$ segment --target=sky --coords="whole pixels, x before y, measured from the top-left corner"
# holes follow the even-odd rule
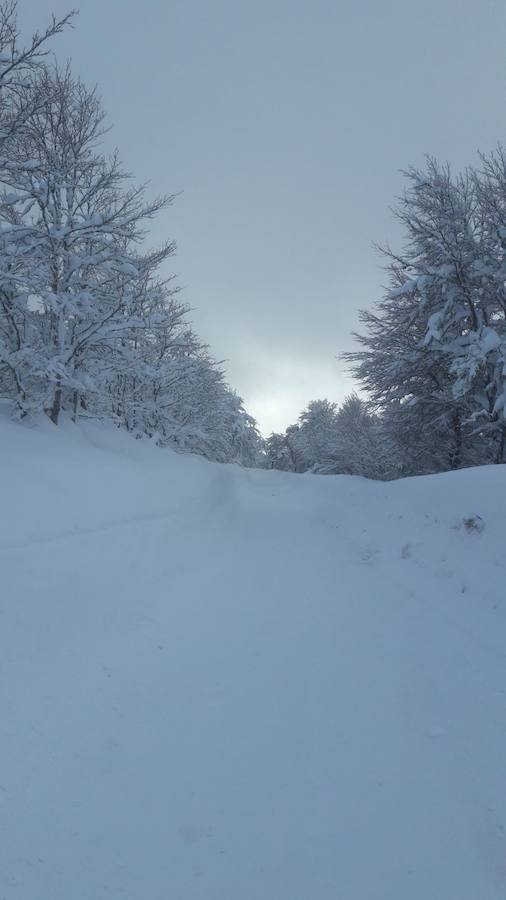
[[[58,60],[72,59],[75,73],[99,88],[111,127],[106,143],[118,147],[126,167],[154,193],[177,193],[176,201],[153,225],[153,240],[176,239],[178,249],[169,269],[176,274],[196,329],[226,367],[229,383],[239,392],[265,434],[291,424],[311,398],[343,399],[355,386],[337,354],[354,346],[351,332],[359,327],[357,312],[381,298],[384,276],[375,243],[398,245],[403,238],[390,208],[403,188],[402,168],[421,164],[430,153],[458,168],[477,161],[477,153],[506,140],[506,5],[503,0],[353,0],[157,0],[19,0],[19,20],[25,33],[44,27],[51,12],[59,16],[78,4],[75,27],[52,42]]]

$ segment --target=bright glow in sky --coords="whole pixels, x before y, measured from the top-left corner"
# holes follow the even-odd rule
[[[265,352],[265,348],[246,348],[242,356],[242,365],[238,372],[238,377],[246,383],[253,383],[254,387],[249,393],[248,410],[260,421],[264,435],[279,429],[280,423],[284,426],[295,422],[302,409],[310,400],[329,396],[335,400],[342,400],[354,387],[352,380],[345,371],[343,364],[336,359],[324,357],[320,360],[312,359],[306,360],[302,354],[299,359],[289,355],[285,357],[273,352]]]
[[[179,252],[174,262],[198,331],[219,359],[226,359],[229,380],[257,416],[263,432],[288,426],[311,398],[342,399],[351,386],[335,356],[352,345],[350,331],[357,327],[357,310],[380,297],[382,276],[373,242],[399,241],[398,230],[389,209],[403,185],[399,169],[422,162],[427,152],[460,166],[475,161],[477,148],[488,150],[505,139],[506,68],[505,64],[506,6],[502,0],[428,0],[417,4],[399,0],[348,2],[341,0],[259,0],[254,3],[220,0],[82,0],[75,28],[53,43],[59,59],[73,58],[75,72],[99,87],[113,128],[107,140],[118,146],[123,160],[140,181],[150,180],[154,193],[183,192],[155,227],[155,239],[176,238]],[[69,10],[70,0],[21,0],[19,17],[29,31],[44,25],[52,8],[58,16]]]

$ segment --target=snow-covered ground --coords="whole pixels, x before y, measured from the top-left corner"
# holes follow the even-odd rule
[[[506,466],[382,484],[349,477],[312,477],[212,465],[199,458],[178,456],[102,426],[26,427],[12,424],[0,419],[0,897],[4,900],[366,900],[503,900],[506,896],[506,669],[505,614]]]

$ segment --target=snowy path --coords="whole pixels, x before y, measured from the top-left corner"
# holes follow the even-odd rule
[[[104,430],[89,430],[85,439],[71,429],[61,438],[1,422],[2,490],[0,640],[0,816],[0,897],[4,900],[310,900],[502,900],[506,895],[506,689],[504,521],[505,467],[381,485],[350,478],[312,478],[212,466],[199,459],[177,457]],[[484,517],[484,533],[467,533],[462,518],[477,513]]]

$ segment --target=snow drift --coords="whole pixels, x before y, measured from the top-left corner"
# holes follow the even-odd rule
[[[199,458],[179,456],[100,425],[28,428],[0,419],[1,493],[0,552],[0,804],[3,827],[0,845],[0,896],[10,900],[261,900],[502,900],[506,894],[506,838],[505,467],[490,467],[385,484],[355,478],[300,476],[209,464]]]

